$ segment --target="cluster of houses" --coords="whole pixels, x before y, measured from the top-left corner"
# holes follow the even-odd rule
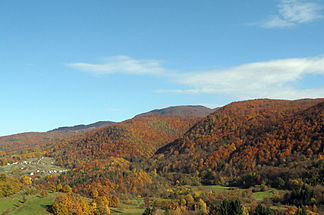
[[[7,163],[7,166],[14,165],[18,164],[18,162],[15,162],[11,164],[9,163]]]
[[[31,172],[30,174],[31,176],[35,175],[37,173],[45,173],[43,174],[47,173],[51,174],[60,173],[67,172],[67,170],[36,170],[35,174],[34,172]]]
[[[37,165],[41,164],[40,162],[44,157],[41,158],[41,159],[33,161],[25,161],[10,163],[12,164],[8,163],[7,162],[7,166],[15,165],[19,164],[23,164],[23,167],[19,168],[22,170],[26,170],[30,169],[29,165]],[[38,169],[34,172],[27,173],[31,176],[33,176],[38,173],[39,174],[41,173],[46,174],[50,174],[63,173],[68,171],[69,170],[65,170],[49,169]],[[53,164],[53,162],[50,163]]]

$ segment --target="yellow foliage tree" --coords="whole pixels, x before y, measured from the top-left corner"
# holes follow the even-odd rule
[[[203,214],[207,214],[208,213],[207,210],[207,204],[201,199],[199,199],[198,206],[199,211]]]
[[[64,185],[62,189],[63,192],[68,193],[72,193],[72,188],[68,185]]]
[[[112,196],[109,203],[109,206],[116,208],[120,206],[120,201],[118,197],[114,196]]]
[[[50,184],[48,189],[52,192],[56,192],[56,186],[54,184]]]
[[[91,206],[89,206],[89,205],[85,199],[79,195],[71,194],[60,194],[55,200],[52,207],[54,215],[91,215],[93,214],[93,210]]]
[[[95,188],[94,187],[91,191],[91,197],[95,199],[98,197],[98,190]]]
[[[58,192],[62,190],[63,188],[62,184],[60,183],[59,183],[56,188],[56,192],[57,190]]]
[[[96,200],[96,206],[97,206],[95,214],[98,215],[105,215],[110,214],[109,203],[106,197],[104,196],[99,196]]]
[[[32,182],[31,178],[25,175],[21,177],[21,182],[27,185],[31,185],[32,183]]]
[[[64,194],[60,194],[55,200],[52,207],[54,215],[66,215],[71,214],[69,210],[70,207],[71,209],[72,203],[71,198],[68,198],[70,197]]]

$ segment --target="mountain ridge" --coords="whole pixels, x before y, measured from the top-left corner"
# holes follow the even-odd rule
[[[88,124],[82,124],[71,126],[66,126],[60,127],[47,131],[47,132],[64,131],[71,131],[80,130],[93,129],[106,126],[111,125],[117,122],[109,121],[99,121],[94,123]]]
[[[172,106],[164,108],[151,110],[151,111],[139,114],[134,117],[134,118],[138,117],[149,116],[183,116],[181,117],[191,116],[204,117],[215,111],[215,109],[211,109],[201,105],[182,105],[178,106]]]
[[[290,101],[284,100],[271,100],[263,99],[234,102],[219,109],[193,126],[180,138],[158,149],[151,161],[154,165],[150,168],[163,173],[190,174],[194,175],[198,172],[203,184],[219,184],[224,178],[228,178],[228,183],[243,178],[244,174],[254,173],[264,179],[280,177],[278,176],[264,177],[269,173],[279,166],[288,174],[283,177],[302,177],[292,172],[288,167],[297,162],[304,162],[308,159],[316,159],[323,155],[324,123],[324,99],[307,99]],[[311,162],[301,167],[299,174],[306,174],[308,168],[313,168]]]

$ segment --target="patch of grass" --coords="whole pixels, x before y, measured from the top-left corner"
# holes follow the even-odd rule
[[[0,214],[1,214],[6,211],[10,211],[16,209],[17,207],[16,205],[20,203],[20,202],[23,198],[22,197],[22,193],[18,193],[9,197],[3,198],[0,199]]]
[[[140,208],[138,204],[135,205],[131,204],[127,204],[121,203],[119,208],[110,208],[111,212],[111,214],[124,214],[122,215],[132,214],[136,215],[136,214],[140,215],[141,214],[144,212],[145,208]]]
[[[145,210],[145,207],[143,206],[144,202],[143,199],[130,199],[132,200],[123,201],[118,208],[110,208],[111,214],[115,214],[114,215],[118,214],[127,215],[142,215]],[[159,209],[160,214],[164,214],[164,210],[161,210]]]
[[[235,187],[228,187],[217,185],[210,185],[208,186],[190,186],[193,192],[197,192],[198,194],[207,193],[211,191],[213,191],[217,193],[218,194],[226,192],[226,191],[231,192],[231,191],[236,192],[243,192],[249,190]],[[274,188],[270,188],[269,190],[261,192],[256,192],[252,193],[252,197],[257,201],[261,201],[265,199],[266,198],[272,198],[276,195],[273,194],[276,192],[281,193],[285,193],[285,191],[276,189]]]
[[[24,203],[23,196],[23,192],[20,192],[16,194],[6,198],[1,198],[0,201],[0,214],[6,212],[6,214],[15,215],[35,215],[33,214],[42,215],[48,215],[52,214],[48,212],[47,209],[48,206],[53,204],[54,201],[57,194],[56,193],[52,194],[49,194],[49,196],[42,198],[37,194],[33,195],[26,195],[26,200]]]
[[[32,215],[36,214],[41,215],[48,215],[52,214],[48,212],[47,209],[50,205],[52,205],[55,199],[55,195],[51,194],[53,195],[46,196],[48,197],[41,198],[38,196],[34,196],[34,197],[30,199],[19,208],[12,213],[10,214],[15,215]]]
[[[256,199],[254,200],[261,201],[266,198],[270,198],[274,197],[274,195],[272,191],[265,191],[263,192],[255,192],[253,193],[253,197]]]
[[[215,191],[217,193],[221,193],[225,191],[230,189],[230,187],[227,187],[219,185],[209,185],[205,186],[190,186],[190,187],[193,191],[194,192],[198,192],[199,194],[204,193],[210,192],[211,191]]]

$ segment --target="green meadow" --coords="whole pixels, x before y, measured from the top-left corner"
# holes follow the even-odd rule
[[[52,214],[47,211],[47,210],[49,206],[53,204],[54,200],[55,200],[56,194],[51,193],[47,196],[46,197],[42,197],[38,194],[31,195],[27,195],[23,194],[23,191],[12,196],[0,199],[0,214],[21,215],[32,215],[36,214],[41,215],[45,215]],[[25,195],[25,200],[24,198]]]

